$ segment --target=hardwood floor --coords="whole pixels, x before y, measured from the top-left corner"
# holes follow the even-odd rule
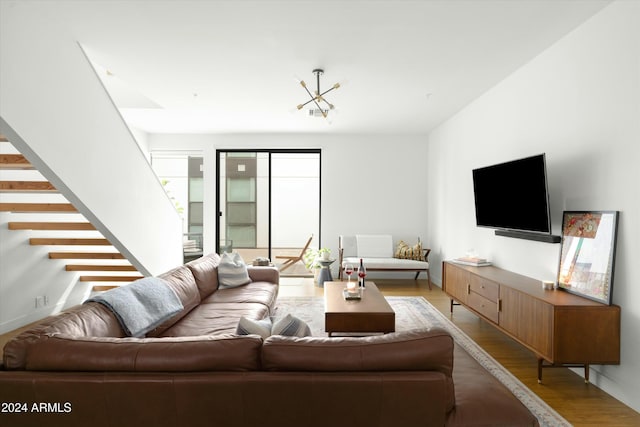
[[[385,280],[373,279],[383,294],[390,296],[422,296],[451,320],[495,359],[548,404],[575,426],[640,426],[640,414],[609,395],[594,385],[585,383],[583,378],[567,368],[544,369],[542,385],[537,383],[537,359],[532,352],[502,333],[461,306],[455,306],[453,315],[450,315],[450,298],[435,284],[430,292],[426,280]],[[287,279],[283,280],[280,290],[280,296],[323,295],[323,289],[313,285],[312,279]]]
[[[393,296],[422,296],[454,322],[460,328],[528,387],[575,426],[640,426],[640,414],[612,397],[592,384],[585,384],[583,378],[566,368],[546,369],[543,373],[543,384],[537,384],[537,362],[534,354],[464,308],[456,305],[453,316],[449,313],[450,300],[436,285],[430,292],[425,279],[415,280],[374,280],[384,295]],[[323,289],[313,285],[312,278],[282,278],[279,295],[284,296],[323,296]],[[21,329],[0,336],[0,348],[4,345],[10,338],[26,328]]]

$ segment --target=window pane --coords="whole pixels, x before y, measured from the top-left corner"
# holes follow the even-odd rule
[[[256,214],[255,203],[228,203],[228,219],[229,224],[255,224],[256,217],[255,212]]]
[[[229,235],[227,240],[231,239],[233,243],[233,248],[253,248],[255,245],[255,239],[256,235],[254,226],[228,226]]]
[[[227,201],[232,202],[255,202],[255,178],[228,178],[227,181],[228,186]]]
[[[190,202],[204,202],[204,185],[203,178],[190,178],[189,181],[190,189],[189,187],[190,193]]]

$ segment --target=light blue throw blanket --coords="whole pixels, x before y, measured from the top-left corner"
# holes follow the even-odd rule
[[[142,337],[147,333],[182,310],[183,306],[180,300],[164,280],[154,277],[148,277],[133,282],[127,285],[116,288],[95,296],[84,302],[96,302],[104,305],[114,313],[127,335],[134,337]]]

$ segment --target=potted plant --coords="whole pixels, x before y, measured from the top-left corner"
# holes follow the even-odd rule
[[[331,253],[330,249],[325,247],[326,248],[321,248],[318,252],[320,257],[324,260],[329,260],[330,258]]]
[[[326,248],[314,249],[316,248],[308,248],[303,257],[304,262],[307,269],[314,273],[314,282],[318,282],[317,281],[318,274],[321,266],[318,262],[318,258],[328,259],[330,255],[330,249]]]

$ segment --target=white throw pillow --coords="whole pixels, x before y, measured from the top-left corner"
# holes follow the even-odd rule
[[[248,274],[247,267],[243,260],[237,252],[230,253],[224,252],[218,266],[218,274],[219,288],[222,289],[236,287],[245,285],[251,282]]]
[[[257,320],[249,319],[243,316],[241,317],[236,330],[236,334],[241,335],[246,335],[253,334],[260,335],[264,339],[271,335],[272,325],[271,319],[267,317],[267,318],[261,320]]]

